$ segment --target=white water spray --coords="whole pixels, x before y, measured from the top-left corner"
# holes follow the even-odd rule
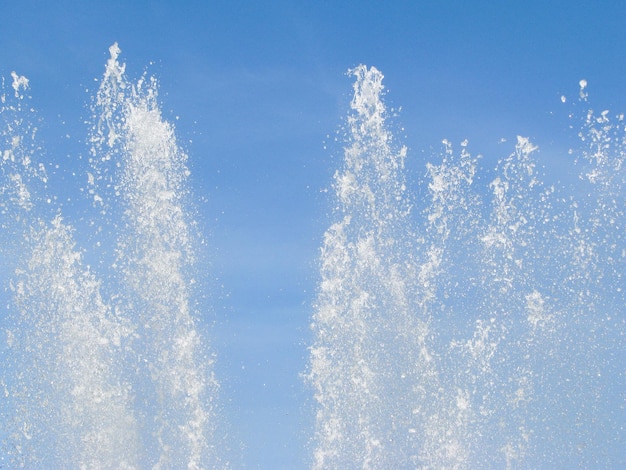
[[[619,359],[626,352],[624,278],[626,263],[626,245],[623,237],[625,188],[623,118],[612,124],[606,111],[597,116],[590,110],[581,132],[580,187],[545,186],[536,162],[537,146],[519,136],[513,153],[499,162],[495,176],[486,185],[479,179],[479,158],[472,157],[464,141],[458,154],[447,140],[437,163],[426,163],[428,198],[414,204],[422,213],[410,212],[403,167],[406,151],[393,142],[382,98],[382,74],[360,65],[353,73],[356,79],[342,168],[335,174],[335,222],[326,233],[321,255],[321,282],[312,327],[316,339],[311,349],[309,377],[318,403],[313,468],[534,468],[562,466],[615,467],[625,462],[623,428],[626,377]]]
[[[21,104],[25,98],[19,92],[29,84],[25,78],[14,76],[15,104],[4,108],[3,211],[7,216],[3,227],[10,238],[22,240],[19,253],[7,253],[7,258],[16,259],[16,272],[11,283],[16,311],[7,331],[11,366],[2,381],[7,399],[17,411],[11,420],[4,448],[12,465],[29,467],[124,468],[225,468],[214,440],[217,384],[212,371],[212,360],[196,326],[197,319],[193,307],[193,235],[186,205],[186,156],[177,145],[172,126],[160,116],[156,79],[144,77],[134,85],[125,77],[125,66],[118,61],[120,49],[114,44],[94,105],[94,123],[87,193],[92,198],[95,247],[106,245],[97,252],[105,256],[98,268],[111,264],[107,271],[97,274],[85,263],[73,237],[73,229],[62,218],[58,209],[48,223],[45,214],[52,202],[47,195],[45,169],[33,163],[39,157],[33,135]]]

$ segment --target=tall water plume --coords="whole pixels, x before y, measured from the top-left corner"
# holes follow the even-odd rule
[[[480,158],[471,155],[467,140],[457,149],[445,140],[442,151],[426,164],[424,200],[411,201],[402,166],[407,152],[393,141],[382,99],[382,74],[362,66],[352,71],[356,79],[342,168],[335,174],[335,222],[325,234],[321,257],[321,278],[312,327],[316,338],[311,349],[309,377],[318,403],[314,455],[314,468],[494,468],[613,467],[624,463],[625,434],[620,424],[625,419],[626,377],[619,358],[626,352],[624,277],[626,250],[624,239],[624,149],[626,134],[620,114],[613,123],[607,113],[586,112],[580,133],[580,150],[572,149],[570,171],[578,170],[580,178],[569,186],[545,183],[537,161],[538,148],[526,138],[518,137],[513,152],[499,162],[486,185]],[[581,82],[581,102],[586,107],[585,82]]]
[[[13,301],[6,330],[8,347],[2,351],[9,365],[2,378],[7,407],[18,411],[8,418],[2,456],[12,465],[29,467],[134,468],[191,468],[222,467],[214,441],[216,382],[208,349],[201,342],[193,300],[193,223],[186,205],[188,171],[184,152],[178,147],[172,126],[162,118],[158,105],[156,79],[143,77],[135,85],[125,77],[125,66],[118,61],[119,48],[114,45],[95,101],[86,192],[92,200],[90,234],[81,234],[81,239],[94,241],[90,248],[80,249],[74,239],[75,229],[64,220],[49,191],[42,155],[23,95],[27,79],[14,75],[15,96],[3,94],[3,139],[2,182],[3,238],[20,241],[6,246],[2,254],[15,269],[11,282]],[[94,269],[87,265],[85,258],[99,258]]]
[[[47,207],[51,201],[46,192],[48,178],[44,164],[36,161],[43,151],[37,143],[34,111],[28,105],[28,80],[13,73],[12,94],[2,96],[3,140],[3,255],[7,265],[16,267],[10,286],[13,296],[12,323],[7,330],[6,371],[14,374],[3,378],[6,400],[17,413],[4,419],[12,424],[8,450],[14,465],[30,467],[57,466],[62,462],[93,467],[132,467],[137,441],[128,388],[114,368],[120,349],[120,338],[124,333],[124,327],[101,297],[99,281],[83,262],[81,252],[76,248],[71,227]]]
[[[193,260],[192,235],[184,208],[185,182],[188,172],[185,164],[186,156],[177,145],[171,125],[162,119],[157,100],[156,80],[143,77],[136,85],[128,82],[124,75],[124,66],[118,62],[119,49],[114,45],[96,101],[99,119],[93,135],[94,203],[110,205],[111,199],[104,200],[97,192],[98,183],[109,183],[111,177],[103,163],[122,160],[120,183],[112,186],[125,209],[122,235],[118,241],[118,261],[124,293],[129,300],[124,306],[137,321],[136,342],[141,345],[144,373],[149,375],[150,386],[143,390],[145,404],[150,408],[156,402],[155,416],[148,414],[144,419],[156,421],[159,459],[156,468],[177,466],[186,461],[189,468],[202,468],[206,463],[206,453],[212,440],[212,401],[217,385],[210,371],[210,359],[202,349],[190,302],[190,286],[193,282],[188,266]]]
[[[310,378],[315,387],[319,408],[317,414],[315,468],[350,468],[358,465],[367,468],[392,468],[403,462],[416,462],[416,439],[423,424],[416,418],[416,405],[430,401],[435,379],[427,346],[428,319],[419,313],[424,299],[414,297],[412,285],[419,274],[413,255],[414,240],[409,217],[411,206],[406,194],[403,172],[406,149],[397,147],[385,125],[385,108],[380,98],[383,76],[376,70],[361,66],[351,72],[357,77],[351,107],[353,111],[348,120],[349,144],[346,148],[343,168],[335,174],[336,214],[338,219],[325,234],[321,263],[322,280],[313,322],[316,340],[311,349]]]

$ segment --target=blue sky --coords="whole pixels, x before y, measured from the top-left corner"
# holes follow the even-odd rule
[[[502,139],[513,142],[517,134],[527,136],[540,147],[541,161],[557,175],[563,162],[550,150],[565,149],[570,133],[561,95],[576,99],[579,79],[587,79],[591,101],[614,111],[626,109],[624,82],[626,75],[626,4],[619,1],[413,1],[381,2],[112,1],[0,2],[0,75],[8,81],[12,70],[29,78],[33,105],[42,121],[39,126],[48,161],[60,164],[56,185],[72,189],[72,167],[77,156],[87,154],[89,103],[103,72],[110,44],[119,43],[128,75],[137,79],[145,70],[159,78],[164,116],[175,124],[178,140],[188,153],[198,217],[207,241],[205,274],[208,287],[206,323],[218,360],[216,372],[222,385],[223,418],[230,428],[233,464],[250,468],[303,468],[309,459],[307,444],[312,428],[312,397],[300,376],[306,366],[310,318],[317,279],[316,262],[323,234],[329,222],[330,208],[326,192],[341,158],[341,147],[332,141],[349,108],[352,80],[344,72],[359,64],[375,65],[385,76],[388,106],[400,108],[397,137],[409,147],[408,170],[415,178],[423,176],[425,163],[439,150],[443,137],[457,143],[467,138],[472,152],[483,154],[487,163],[510,154],[512,147],[497,143]],[[72,205],[68,202],[63,212],[71,219]]]

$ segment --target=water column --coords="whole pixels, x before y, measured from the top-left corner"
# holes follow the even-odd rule
[[[481,466],[493,461],[498,466],[511,468],[526,460],[526,453],[534,444],[528,406],[535,398],[535,376],[532,362],[544,349],[548,331],[554,326],[547,320],[551,315],[551,298],[554,273],[547,269],[554,261],[550,251],[553,235],[546,213],[549,206],[551,189],[544,189],[537,172],[534,155],[538,148],[527,139],[518,136],[514,152],[501,160],[496,167],[496,176],[488,185],[489,211],[478,234],[479,248],[476,252],[478,264],[475,281],[480,287],[471,310],[476,322],[472,336],[457,346],[461,349],[470,372],[465,379],[472,407],[478,418],[474,423],[471,436],[472,448],[470,463]]]
[[[445,140],[442,152],[426,165],[425,196],[412,211],[403,176],[404,149],[397,147],[387,127],[380,72],[360,66],[352,72],[356,78],[342,166],[334,175],[334,222],[325,234],[320,261],[321,278],[312,327],[315,337],[311,352],[309,378],[314,386],[317,409],[314,468],[540,468],[546,466],[616,467],[624,463],[624,402],[625,302],[624,275],[626,255],[624,229],[626,135],[623,116],[584,109],[579,136],[581,143],[560,171],[579,175],[566,185],[540,167],[540,149],[527,138],[517,137],[512,152],[497,162],[493,172],[478,165],[481,158],[470,155],[468,141],[461,142],[460,152]],[[587,106],[584,80],[579,105]]]
[[[214,426],[214,398],[218,386],[212,374],[211,360],[201,342],[191,301],[192,288],[193,236],[184,202],[187,192],[186,180],[189,174],[185,165],[186,155],[177,145],[172,126],[162,118],[157,99],[156,79],[143,77],[135,84],[128,82],[124,73],[124,65],[118,62],[119,49],[116,44],[110,48],[111,54],[95,103],[96,123],[92,137],[93,146],[93,199],[104,213],[112,209],[107,193],[124,208],[117,246],[119,280],[123,287],[121,307],[136,325],[133,349],[137,359],[136,370],[138,377],[136,401],[146,452],[142,458],[159,468],[206,468],[219,464],[212,437]]]
[[[321,256],[321,279],[313,322],[315,341],[311,348],[310,379],[315,388],[315,398],[318,404],[315,440],[315,468],[397,468],[418,461],[418,444],[423,432],[419,408],[430,399],[435,379],[426,342],[429,322],[419,315],[419,304],[414,295],[417,268],[414,259],[414,237],[409,219],[411,205],[405,193],[404,172],[405,148],[396,145],[385,123],[386,111],[382,99],[382,75],[377,69],[360,66],[351,72],[356,79],[347,126],[347,140],[342,168],[334,176],[336,222],[326,231]]]
[[[457,152],[449,141],[443,140],[443,151],[437,157],[436,163],[426,163],[427,195],[423,200],[425,205],[422,214],[423,227],[417,238],[419,266],[416,291],[422,311],[427,312],[430,323],[430,331],[433,368],[437,369],[437,381],[432,383],[429,392],[436,398],[415,405],[420,412],[418,418],[424,422],[424,429],[420,435],[418,468],[439,468],[458,469],[467,468],[467,463],[473,449],[476,417],[476,411],[471,405],[471,385],[466,382],[467,369],[463,368],[464,358],[459,357],[459,350],[453,346],[457,336],[471,334],[471,308],[465,298],[453,307],[448,302],[455,297],[474,279],[476,265],[470,257],[480,248],[476,238],[481,226],[482,214],[482,204],[474,190],[478,162],[480,158],[470,155],[467,140],[461,144],[461,151]],[[459,378],[458,370],[464,371]]]
[[[130,403],[130,386],[122,380],[115,367],[120,358],[121,339],[128,331],[100,295],[100,283],[84,262],[74,240],[72,227],[63,221],[58,209],[52,208],[51,200],[46,194],[47,174],[41,160],[44,152],[37,143],[36,130],[30,119],[35,118],[25,96],[29,81],[13,73],[14,96],[2,95],[2,174],[3,254],[7,265],[15,268],[10,285],[13,309],[9,312],[6,332],[8,348],[2,380],[7,407],[13,414],[3,418],[8,434],[5,448],[12,467],[53,468],[66,465],[91,468],[133,468],[137,462],[137,435]]]

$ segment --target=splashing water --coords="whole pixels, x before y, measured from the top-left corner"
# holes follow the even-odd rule
[[[360,67],[352,72],[357,77],[351,115],[348,122],[351,140],[345,151],[345,166],[335,176],[339,220],[326,232],[322,254],[322,280],[313,327],[318,338],[311,350],[311,377],[316,389],[316,398],[319,403],[315,468],[348,468],[356,466],[367,468],[393,467],[402,462],[417,463],[415,438],[423,424],[414,419],[419,405],[431,400],[430,391],[435,380],[427,347],[428,321],[424,316],[415,314],[423,300],[412,296],[413,284],[420,274],[411,256],[413,236],[408,217],[410,210],[402,175],[406,148],[397,149],[384,125],[385,108],[379,97],[382,87],[382,76],[377,70]]]
[[[520,136],[511,154],[500,161],[488,185],[481,178],[480,157],[471,155],[467,141],[457,149],[445,140],[440,154],[426,164],[425,199],[414,201],[404,176],[407,151],[390,132],[380,71],[360,66],[350,72],[356,78],[342,166],[334,175],[334,222],[325,233],[320,262],[321,278],[312,325],[314,334],[308,374],[317,402],[313,468],[616,468],[626,464],[626,374],[623,364],[626,342],[624,278],[626,251],[624,232],[626,132],[623,115],[586,111],[579,134],[581,146],[571,164],[581,177],[572,186],[547,185],[536,162],[537,146]],[[49,178],[28,98],[28,79],[13,72],[11,85],[0,89],[0,212],[2,280],[11,298],[0,346],[3,367],[0,379],[0,467],[45,468],[225,468],[215,431],[218,385],[212,370],[212,358],[199,331],[194,307],[194,222],[188,211],[186,156],[177,144],[173,127],[160,114],[156,79],[144,76],[135,83],[129,80],[115,43],[94,100],[87,179],[89,234],[79,233],[50,194]],[[587,82],[580,81],[580,103],[587,105]],[[80,246],[85,238],[94,246]]]
[[[135,85],[126,79],[125,66],[118,61],[120,50],[115,43],[93,106],[94,121],[87,193],[92,199],[92,235],[102,255],[112,260],[107,272],[97,273],[85,263],[83,253],[74,242],[74,229],[64,221],[59,208],[49,216],[45,166],[35,163],[40,153],[25,105],[26,78],[13,75],[14,96],[2,94],[2,186],[3,237],[21,242],[2,251],[8,262],[14,264],[12,321],[7,329],[6,370],[1,380],[7,408],[18,411],[12,416],[3,416],[7,424],[3,455],[14,466],[45,468],[205,468],[226,467],[214,445],[216,382],[212,370],[212,360],[201,340],[192,306],[193,229],[184,202],[188,172],[185,155],[177,145],[172,126],[162,118],[158,105],[156,79],[143,77]],[[104,235],[108,233],[118,233],[116,240]]]
[[[581,177],[576,185],[560,188],[544,184],[535,162],[537,147],[520,136],[513,153],[498,163],[495,177],[486,187],[480,188],[478,157],[473,157],[464,141],[458,153],[446,140],[437,163],[426,163],[428,199],[413,203],[405,190],[404,162],[407,151],[396,144],[386,122],[381,72],[361,66],[351,72],[356,77],[343,165],[334,178],[336,222],[326,231],[321,256],[321,280],[312,326],[315,337],[311,350],[309,374],[317,403],[314,468],[518,468],[593,467],[612,468],[625,464],[626,374],[623,367],[626,302],[623,285],[626,260],[624,229],[626,133],[621,115],[614,124],[607,113],[588,112],[580,136],[583,145],[577,163]],[[581,101],[586,104],[586,82],[581,82]]]

